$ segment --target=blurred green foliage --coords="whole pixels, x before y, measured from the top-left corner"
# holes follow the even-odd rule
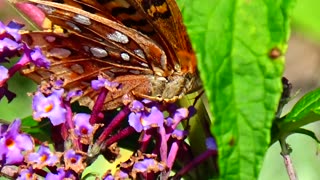
[[[312,39],[317,42],[320,43],[320,9],[319,11],[320,5],[320,1],[318,0],[298,0],[295,8],[293,14],[293,20],[292,22],[294,30],[298,31],[309,38]]]

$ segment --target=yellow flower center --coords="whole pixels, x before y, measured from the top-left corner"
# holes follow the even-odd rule
[[[44,111],[47,113],[51,111],[53,108],[53,104],[48,104],[48,105],[44,107]]]
[[[48,158],[48,156],[49,155],[45,154],[41,156],[40,160],[43,162],[45,162]]]
[[[7,139],[5,143],[8,148],[13,147],[15,145],[15,141],[14,143],[13,139],[9,138],[11,139]]]

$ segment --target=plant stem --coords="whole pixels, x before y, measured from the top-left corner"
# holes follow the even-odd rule
[[[297,178],[294,167],[293,168],[293,164],[289,154],[291,153],[290,146],[289,148],[286,142],[285,143],[285,138],[281,138],[279,141],[281,146],[282,151],[281,154],[283,156],[286,169],[290,180],[297,180]]]

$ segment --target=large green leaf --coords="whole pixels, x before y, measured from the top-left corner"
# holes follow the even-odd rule
[[[293,0],[228,0],[186,0],[180,5],[183,9],[184,20],[186,24],[198,57],[198,66],[214,119],[211,129],[217,141],[219,153],[219,166],[221,179],[254,179],[258,177],[262,162],[270,141],[270,129],[277,107],[281,93],[281,79],[284,63],[284,54],[286,50],[289,33],[289,22],[288,17],[292,8]],[[271,52],[281,53],[281,55],[270,57]]]

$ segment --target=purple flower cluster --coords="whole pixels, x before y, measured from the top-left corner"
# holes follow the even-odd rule
[[[21,39],[21,35],[19,34],[19,30],[24,26],[12,21],[8,25],[4,25],[1,21],[0,24],[0,63],[4,63],[9,62],[9,58],[16,56],[21,56],[20,51],[24,53],[18,62],[10,68],[8,69],[5,67],[0,65],[0,100],[5,96],[10,103],[15,96],[15,94],[8,89],[7,81],[18,71],[29,63],[33,63],[35,65],[39,67],[49,68],[50,63],[44,56],[41,52],[39,48],[37,47],[33,49],[29,48]]]

